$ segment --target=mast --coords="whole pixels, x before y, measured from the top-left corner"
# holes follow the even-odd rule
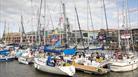
[[[77,18],[79,28],[81,39],[84,49],[84,53],[85,51],[86,53],[85,48],[83,36],[80,25],[78,14],[76,7],[75,5],[75,10]]]
[[[35,35],[35,41],[36,39],[35,44],[37,44],[38,40],[38,36],[39,28],[38,30],[39,27],[38,22],[37,22]],[[39,13],[39,9],[37,9],[36,17],[38,18]]]
[[[23,16],[21,14],[21,27],[20,31],[21,29],[21,34],[20,43],[23,43],[25,35],[25,32],[23,24]]]
[[[118,14],[118,47],[121,48],[120,41],[121,43],[120,37],[120,33],[119,20],[119,8],[117,8]]]
[[[66,4],[62,3],[63,12],[64,18],[64,29],[65,33],[64,31],[65,34],[64,35],[65,47],[68,47],[69,45],[69,39],[70,41],[69,37],[70,39],[69,33],[70,35],[70,27],[68,19],[66,15],[66,12],[65,5]]]
[[[6,20],[5,22],[4,29],[2,37],[2,41],[3,39],[5,43],[6,41],[6,34],[5,36],[6,32]]]
[[[106,23],[106,27],[107,31],[106,35],[109,36],[109,32],[108,25],[107,16],[105,4],[105,1],[103,0],[104,13]],[[107,44],[109,44],[109,40],[107,38]]]
[[[44,39],[43,37],[44,41],[44,46],[46,43],[46,39],[45,41],[46,36],[45,32],[46,22],[46,0],[44,0],[44,34],[43,32],[44,35]]]
[[[124,5],[125,3],[125,23],[127,34],[129,34],[129,32],[128,27],[129,29],[128,22],[128,2],[129,1],[125,0]],[[129,42],[129,38],[126,38],[126,51],[129,51],[130,47]],[[131,36],[130,38],[132,38]]]
[[[89,9],[89,4],[88,6],[89,2],[88,0],[87,1],[87,25],[88,33],[87,31],[88,35],[87,40],[88,48],[90,43],[89,36],[90,33],[88,32],[90,32],[89,25],[89,17],[88,13]],[[88,50],[89,52],[89,49]]]
[[[8,40],[7,43],[10,43],[10,39],[9,30],[9,26],[8,24],[8,29],[7,40]]]
[[[40,20],[41,16],[42,2],[44,0],[41,0],[40,5],[40,7],[38,11],[38,23],[37,30],[37,34],[38,38],[37,36],[37,42],[38,40],[40,45],[41,41],[41,33],[40,35],[41,31],[41,24]]]
[[[31,2],[31,10],[33,13],[33,17],[32,15],[31,22],[32,26],[36,26],[33,24],[34,14],[35,16],[33,5],[33,0],[29,1]],[[32,28],[32,36],[31,41],[32,39],[31,43],[34,44],[35,40],[34,42],[34,36],[36,40],[36,35],[35,28],[36,27]]]
[[[62,0],[61,2],[60,10],[61,14],[59,16],[59,21],[58,25],[60,26],[60,32],[59,30],[60,34],[59,32],[60,36],[60,40],[61,40],[60,42],[62,46],[62,38],[63,38],[62,33],[62,29],[63,23],[63,19],[62,6]]]

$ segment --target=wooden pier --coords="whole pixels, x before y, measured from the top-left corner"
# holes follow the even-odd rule
[[[99,68],[92,66],[80,65],[81,64],[74,63],[75,68],[78,70],[83,71],[88,73],[101,74],[99,75],[105,74],[109,72],[109,70],[104,68]]]

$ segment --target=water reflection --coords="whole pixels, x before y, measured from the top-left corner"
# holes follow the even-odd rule
[[[12,62],[5,63],[7,62],[0,63],[0,77],[65,77],[67,76],[63,76],[55,75],[51,74],[40,71],[34,69],[32,65],[26,65],[20,64],[16,61]],[[128,72],[120,73],[111,72],[106,75],[96,75],[88,74],[81,72],[77,72],[75,76],[73,77],[138,77],[138,69],[133,71]]]

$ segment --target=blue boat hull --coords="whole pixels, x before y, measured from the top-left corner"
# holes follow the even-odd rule
[[[11,58],[0,58],[0,62],[9,62],[14,60],[16,58],[12,57],[9,57]]]

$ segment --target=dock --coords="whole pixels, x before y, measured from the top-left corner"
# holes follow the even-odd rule
[[[100,75],[106,74],[110,71],[107,69],[103,68],[99,68],[92,66],[81,65],[76,63],[74,63],[75,68],[78,70],[83,71],[87,73],[99,74]]]

